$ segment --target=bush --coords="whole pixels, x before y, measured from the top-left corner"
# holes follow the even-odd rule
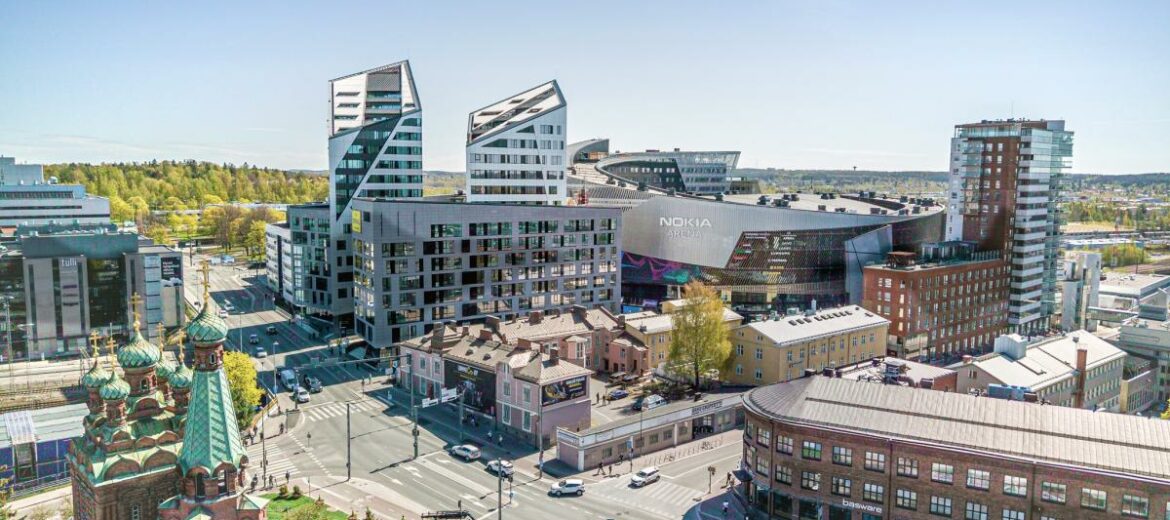
[[[288,498],[288,489],[287,485],[280,485],[278,491],[277,499],[284,499]]]
[[[293,499],[297,499],[301,497],[302,495],[302,491],[299,485],[294,485],[291,497]]]

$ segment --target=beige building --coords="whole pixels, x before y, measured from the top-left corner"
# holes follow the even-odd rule
[[[826,368],[836,368],[885,355],[887,333],[890,321],[859,306],[854,305],[783,317],[771,320],[750,323],[737,328],[731,334],[732,350],[732,366],[727,378],[732,384],[747,385],[765,385],[797,379],[808,370],[820,371]]]
[[[1032,343],[1017,334],[1004,335],[996,339],[995,352],[977,357],[968,357],[962,362],[948,367],[959,372],[958,391],[965,393],[978,390],[991,396],[1020,400],[1040,400],[1054,405],[1090,409],[1102,409],[1115,412],[1120,411],[1121,389],[1126,353],[1120,349],[1088,332],[1080,330],[1061,335],[1042,339]]]
[[[667,359],[670,347],[673,324],[671,314],[686,305],[687,300],[673,300],[662,302],[662,314],[651,311],[646,311],[624,314],[626,332],[637,343],[646,347],[649,351],[649,362],[652,367],[658,369],[662,368]],[[731,330],[741,325],[743,317],[730,309],[724,308],[723,313],[723,320]]]

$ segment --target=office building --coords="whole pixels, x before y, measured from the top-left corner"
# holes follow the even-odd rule
[[[334,326],[334,317],[347,311],[352,312],[352,301],[335,299],[333,289],[333,261],[329,251],[333,251],[330,230],[330,205],[324,202],[289,206],[287,216],[291,239],[291,288],[292,296],[289,305],[294,315],[309,320],[317,329],[329,330]]]
[[[642,152],[609,154],[596,160],[594,167],[605,174],[628,180],[635,186],[641,185],[683,193],[699,195],[713,195],[731,192],[731,172],[737,167],[740,151],[686,151],[676,148],[671,151],[649,150]],[[743,193],[754,193],[748,190],[739,190]]]
[[[1066,334],[1030,341],[1017,334],[1004,335],[996,339],[994,352],[979,357],[967,356],[961,362],[948,367],[959,372],[958,392],[976,392],[998,398],[1037,401],[1058,406],[1120,412],[1120,395],[1127,355],[1124,351],[1086,331],[1074,331]]]
[[[1144,318],[1138,315],[1121,322],[1117,345],[1131,356],[1149,361],[1154,380],[1153,384],[1157,402],[1164,402],[1170,398],[1170,321]]]
[[[32,164],[16,164],[12,157],[0,157],[0,228],[33,227],[53,224],[66,225],[98,225],[110,223],[110,207],[108,198],[87,195],[84,185],[59,185],[55,178],[43,179],[43,166]]]
[[[1099,305],[1099,289],[1101,281],[1101,257],[1100,253],[1079,252],[1074,258],[1064,261],[1064,278],[1061,282],[1061,330],[1065,332],[1082,329],[1093,333],[1097,327],[1097,321],[1091,311]]]
[[[426,333],[435,325],[448,320],[460,322],[480,320],[491,314],[505,320],[537,310],[563,309],[574,305],[603,306],[617,312],[621,280],[618,268],[621,233],[619,210],[607,208],[526,206],[509,204],[476,204],[429,201],[400,201],[361,197],[353,202],[356,331],[378,350]]]
[[[310,307],[332,321],[332,325],[344,332],[352,329],[353,267],[351,217],[351,202],[357,196],[400,199],[421,198],[423,186],[422,171],[422,109],[409,63],[403,61],[330,80],[329,160],[330,182],[329,202],[329,238],[326,247],[329,262],[327,296],[314,300]]]
[[[1011,267],[1011,284],[1009,292],[1008,324],[1010,331],[1031,334],[1049,330],[1055,312],[1060,239],[1063,219],[1057,207],[1062,191],[1062,180],[1071,160],[1073,133],[1065,130],[1064,121],[1037,121],[1012,119],[956,125],[951,147],[946,225],[946,241],[975,241],[978,251],[999,250]]]
[[[304,269],[299,265],[303,260],[293,255],[292,232],[288,222],[284,222],[267,224],[265,230],[265,259],[266,285],[272,293],[274,304],[289,308],[295,299],[297,277],[293,275],[299,268]]]
[[[817,376],[750,390],[744,398],[747,419],[740,469],[733,473],[739,482],[732,489],[749,503],[753,514],[788,519],[860,520],[950,518],[986,520],[1133,518],[1164,519],[1170,506],[1170,451],[1165,448],[1170,432],[1170,422],[1069,408],[980,397],[960,393],[928,391],[896,385],[880,385]]]
[[[925,244],[921,253],[891,252],[885,263],[865,266],[862,306],[891,321],[886,349],[891,354],[904,359],[938,360],[990,350],[996,337],[1005,332],[1009,282],[1008,267],[1001,259],[998,251],[975,252],[971,242]]]
[[[1121,413],[1134,414],[1147,414],[1152,407],[1157,412],[1155,405],[1160,402],[1156,399],[1158,394],[1157,373],[1153,362],[1136,356],[1127,356],[1123,372],[1123,378],[1121,382],[1119,400]]]
[[[467,202],[501,202],[543,205],[561,205],[567,198],[565,171],[567,165],[565,146],[567,105],[558,84],[553,80],[469,113],[466,142]]]
[[[158,323],[173,327],[183,324],[182,257],[180,252],[151,242],[135,234],[114,231],[109,229],[39,234],[17,237],[1,243],[5,249],[0,254],[0,306],[0,334],[12,333],[11,355],[17,358],[72,356],[84,350],[90,330],[97,329],[105,335],[124,337],[130,329],[129,299],[136,294],[144,301],[143,328],[148,337],[156,337]],[[10,356],[6,348],[2,355]]]
[[[745,324],[731,332],[730,339],[732,346],[731,373],[725,378],[734,385],[765,385],[803,377],[807,371],[819,372],[827,368],[833,369],[885,355],[885,341],[890,321],[857,305],[837,308],[823,309]]]

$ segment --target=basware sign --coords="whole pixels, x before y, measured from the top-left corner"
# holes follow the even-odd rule
[[[660,227],[670,228],[666,231],[668,237],[675,238],[701,238],[700,229],[713,227],[710,219],[706,218],[670,217],[659,217],[659,223]]]

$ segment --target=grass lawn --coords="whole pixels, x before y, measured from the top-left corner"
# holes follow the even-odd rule
[[[267,516],[269,520],[282,520],[289,513],[299,508],[312,504],[315,500],[306,495],[296,499],[277,499],[276,493],[270,493],[261,496],[270,501],[267,507]],[[327,508],[325,514],[319,518],[330,520],[346,520],[349,514]]]

